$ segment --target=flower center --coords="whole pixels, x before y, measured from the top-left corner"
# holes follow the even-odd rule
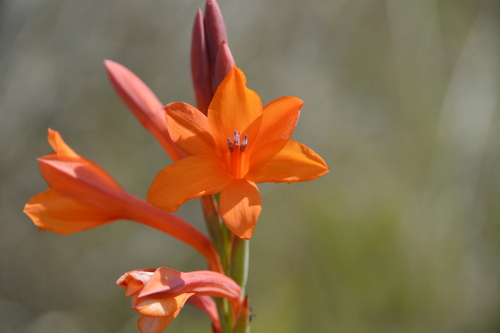
[[[241,138],[242,136],[241,132],[235,130],[234,132],[233,139],[227,137],[228,146],[229,154],[228,166],[231,173],[237,178],[242,178],[248,172],[248,167],[247,158],[245,158],[243,153],[248,145],[248,135],[243,133],[243,139]]]
[[[239,150],[241,153],[245,150],[248,143],[248,135],[244,133],[243,140],[242,142],[241,139],[241,132],[235,130],[234,133],[233,138],[233,142],[228,136],[227,138],[229,151],[232,153],[236,150]]]

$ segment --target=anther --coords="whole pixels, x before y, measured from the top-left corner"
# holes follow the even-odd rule
[[[240,146],[240,151],[242,152],[246,149],[248,142],[248,135],[246,134],[244,134],[244,138]]]
[[[235,130],[234,133],[234,145],[237,147],[241,146],[240,145],[240,132],[239,132]]]
[[[228,144],[228,148],[231,153],[234,152],[235,149],[233,143],[229,137],[227,137]]]

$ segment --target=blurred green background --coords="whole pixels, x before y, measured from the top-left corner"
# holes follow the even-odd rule
[[[249,87],[258,92],[265,103],[284,95],[295,95],[306,101],[294,137],[317,151],[329,165],[330,173],[315,181],[289,185],[263,184],[263,211],[251,244],[251,271],[248,289],[255,314],[252,332],[354,332],[500,332],[500,107],[500,4],[494,0],[219,0],[228,30],[230,46],[238,66],[246,72]],[[183,271],[206,268],[198,253],[170,237],[131,222],[120,222],[66,237],[40,232],[22,212],[25,201],[47,187],[37,169],[36,158],[52,151],[46,141],[47,127],[60,131],[68,144],[109,171],[130,192],[143,198],[156,172],[171,162],[150,134],[142,128],[117,96],[108,81],[102,61],[107,58],[125,65],[145,81],[165,104],[174,101],[193,102],[188,56],[192,21],[197,7],[204,7],[203,0],[0,0],[0,332],[42,333],[135,332],[137,316],[121,288],[113,284],[122,273],[135,268],[167,266]],[[166,331],[171,332],[210,332],[208,318],[188,306]],[[204,229],[198,201],[184,205],[178,214]]]

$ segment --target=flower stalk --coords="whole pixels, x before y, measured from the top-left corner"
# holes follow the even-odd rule
[[[110,81],[118,94],[142,125],[151,132],[174,162],[160,171],[149,188],[146,200],[130,195],[101,167],[73,151],[56,131],[49,130],[48,140],[55,153],[38,158],[40,171],[50,188],[32,197],[26,205],[24,211],[40,229],[66,235],[93,228],[121,219],[131,220],[168,234],[192,247],[206,258],[209,270],[182,273],[167,267],[137,269],[123,274],[117,282],[131,298],[132,308],[139,313],[138,328],[143,333],[161,333],[177,315],[185,304],[189,303],[206,313],[211,320],[213,333],[250,333],[251,313],[246,288],[249,266],[249,241],[255,229],[262,205],[258,184],[263,182],[286,183],[307,181],[321,176],[329,171],[322,158],[308,147],[291,139],[303,103],[298,97],[284,96],[264,105],[256,92],[247,88],[245,74],[236,66],[227,42],[227,34],[222,14],[216,0],[206,0],[205,15],[198,8],[193,25],[190,65],[197,108],[185,103],[175,102],[164,106],[150,89],[132,72],[118,63],[106,59],[105,65]],[[200,198],[209,237],[173,213],[185,201]]]

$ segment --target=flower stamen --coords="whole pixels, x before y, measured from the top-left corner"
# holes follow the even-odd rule
[[[228,145],[228,149],[232,154],[238,147],[240,152],[244,152],[248,144],[248,135],[244,133],[243,140],[241,140],[241,132],[235,130],[233,136],[233,140],[231,140],[228,136],[227,139]]]
[[[234,145],[237,147],[241,146],[240,145],[240,135],[241,133],[235,130],[234,133]]]
[[[247,146],[248,142],[248,135],[246,134],[244,134],[244,138],[243,141],[240,146],[240,151],[243,152],[244,152]]]
[[[231,153],[235,151],[235,149],[233,143],[229,137],[227,137],[228,144],[228,148],[230,152]]]

